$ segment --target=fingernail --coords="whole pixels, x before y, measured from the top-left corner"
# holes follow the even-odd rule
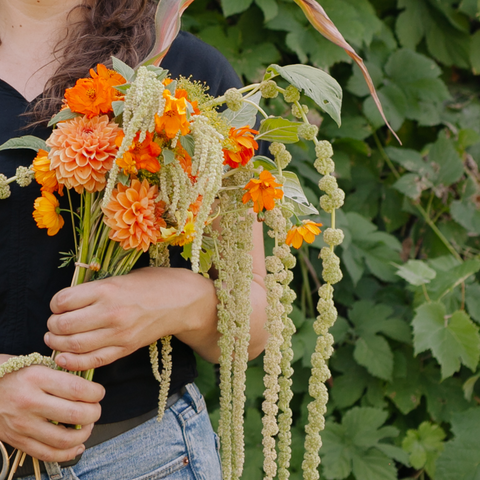
[[[79,447],[77,451],[76,456],[82,455],[85,450],[85,447],[83,446],[81,447]]]
[[[48,333],[46,333],[44,337],[44,341],[49,347],[50,339],[50,334]]]
[[[57,365],[62,366],[60,367],[65,368],[67,364],[66,359],[63,357],[58,357],[56,360]]]

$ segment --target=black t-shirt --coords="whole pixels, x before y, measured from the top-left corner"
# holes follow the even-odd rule
[[[32,216],[34,199],[40,196],[40,186],[34,181],[30,186],[21,188],[15,183],[11,185],[12,194],[7,200],[0,200],[0,353],[19,355],[37,351],[48,356],[51,352],[42,340],[47,330],[46,323],[51,313],[49,306],[50,299],[57,291],[70,285],[74,267],[59,269],[61,253],[73,250],[72,228],[68,215],[64,215],[65,225],[56,236],[48,237],[45,229],[38,229]],[[94,379],[105,386],[107,392],[102,404],[102,416],[99,423],[110,423],[139,415],[156,407],[159,387],[151,371],[147,346],[110,365],[96,369]],[[207,83],[210,93],[216,96],[224,93],[226,89],[240,86],[240,80],[225,58],[216,50],[187,33],[181,32],[162,63],[162,67],[170,71],[172,78],[182,75]],[[34,135],[47,139],[51,131],[46,128],[24,129],[28,117],[20,115],[28,109],[29,103],[11,86],[0,79],[0,144],[15,136]],[[174,337],[172,354],[173,368],[170,393],[174,393],[196,377],[195,359],[192,350]],[[30,166],[35,155],[34,151],[21,149],[0,151],[0,172],[9,177],[13,176],[18,166]],[[177,267],[185,266],[178,251],[172,251],[172,266]],[[66,196],[60,198],[62,208],[68,208]],[[141,264],[148,264],[148,258],[141,258]]]

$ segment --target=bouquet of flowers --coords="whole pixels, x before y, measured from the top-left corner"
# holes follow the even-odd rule
[[[317,140],[318,128],[309,121],[301,101],[302,91],[340,125],[341,90],[337,82],[323,71],[305,65],[269,66],[261,83],[229,90],[219,98],[210,97],[206,86],[185,78],[173,79],[158,65],[177,33],[180,15],[192,0],[183,2],[162,0],[157,11],[158,42],[148,60],[135,69],[114,58],[110,69],[101,64],[65,92],[63,109],[49,121],[54,130],[46,141],[28,136],[10,140],[0,148],[33,148],[37,153],[31,168],[19,167],[16,176],[8,179],[0,174],[0,198],[7,198],[11,181],[26,187],[34,178],[41,186],[41,196],[35,200],[33,215],[38,227],[46,230],[47,235],[54,235],[65,225],[57,196],[67,195],[71,207],[66,211],[74,226],[75,251],[65,256],[63,264],[76,263],[72,285],[129,272],[143,253],[149,252],[152,266],[169,266],[169,245],[180,246],[193,271],[208,276],[213,265],[216,274],[221,357],[220,362],[221,416],[218,430],[222,443],[222,464],[224,479],[241,478],[244,458],[243,422],[250,312],[249,293],[252,276],[252,225],[256,216],[269,227],[268,235],[276,240],[272,255],[266,258],[268,303],[266,328],[270,334],[264,357],[265,400],[263,406],[264,478],[288,478],[290,451],[292,351],[290,342],[296,328],[289,317],[295,295],[290,286],[295,259],[289,248],[313,242],[322,224],[304,217],[319,215],[317,209],[309,203],[295,174],[286,170],[292,157],[284,145],[302,140],[315,142],[315,168],[322,175],[320,207],[331,216],[331,223],[323,233],[326,245],[321,252],[324,282],[319,291],[318,316],[313,328],[318,336],[310,382],[309,421],[305,446],[304,479],[318,478],[320,438],[327,401],[326,380],[331,376],[326,363],[332,353],[333,337],[327,332],[336,320],[332,286],[343,277],[333,248],[343,241],[343,232],[335,226],[335,212],[345,200],[334,175],[333,151],[329,142]],[[162,372],[158,367],[159,352],[156,343],[150,346],[153,373],[160,383],[159,416],[161,420],[167,399],[171,369],[170,337],[161,339]],[[335,42],[345,47],[355,60],[364,65],[315,1],[296,0],[315,26]],[[261,98],[272,98],[280,94],[291,107],[291,117],[269,117],[258,104]],[[269,141],[271,157],[255,155],[259,140]],[[79,208],[73,208],[72,189],[79,195]],[[264,117],[258,129],[254,130],[258,113]],[[91,380],[94,371],[78,373]]]

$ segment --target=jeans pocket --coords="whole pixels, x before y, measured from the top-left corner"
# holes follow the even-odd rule
[[[186,475],[184,476],[179,474],[180,471],[185,468],[189,465],[189,461],[187,455],[182,455],[174,460],[164,465],[153,471],[131,480],[159,480],[167,478],[177,473],[176,478],[190,478]]]

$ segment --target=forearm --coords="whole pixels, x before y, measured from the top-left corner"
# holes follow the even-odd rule
[[[189,320],[185,323],[186,329],[176,334],[177,338],[188,345],[203,358],[213,363],[217,363],[220,356],[220,350],[218,346],[220,335],[217,329],[217,299],[213,282],[202,277],[198,277],[193,288],[199,297],[199,305],[192,304],[190,308]],[[250,297],[252,308],[250,320],[250,329],[249,360],[257,357],[263,350],[269,335],[264,328],[266,317],[265,309],[266,305],[266,294],[263,279],[258,275],[254,275],[251,287],[251,293]]]

